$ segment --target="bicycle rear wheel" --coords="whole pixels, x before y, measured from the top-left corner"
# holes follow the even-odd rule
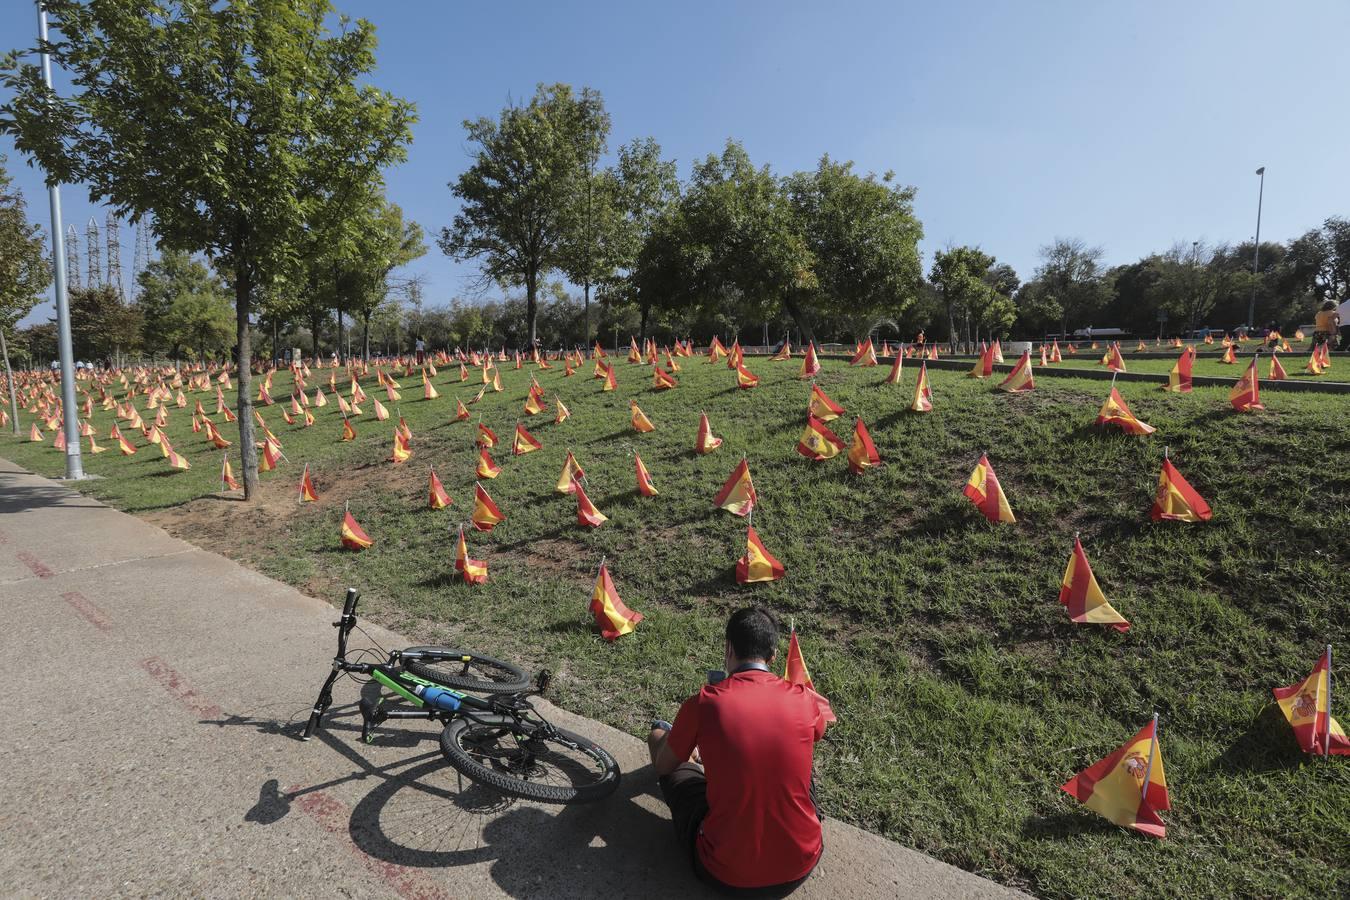
[[[478,693],[513,693],[527,690],[531,687],[529,674],[513,664],[470,651],[443,647],[413,647],[402,651],[401,663],[410,673],[443,686]]]
[[[513,796],[550,803],[576,803],[596,801],[612,793],[619,785],[620,771],[617,761],[605,750],[585,737],[555,727],[552,734],[541,736],[537,729],[510,716],[479,716],[476,721],[461,716],[452,720],[440,734],[441,746],[452,766],[468,778]]]

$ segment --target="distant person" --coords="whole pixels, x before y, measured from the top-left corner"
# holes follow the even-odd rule
[[[924,348],[926,340],[926,335],[924,329],[921,328],[918,332],[915,338],[915,343],[921,351]]]
[[[415,360],[417,365],[422,365],[425,357],[425,343],[422,337],[418,336],[415,341]]]
[[[1323,302],[1315,318],[1314,346],[1319,346],[1324,343],[1334,343],[1337,339],[1342,322],[1335,301],[1329,299]]]
[[[696,876],[717,888],[740,890],[792,887],[806,878],[818,863],[823,851],[821,820],[815,801],[812,774],[814,744],[822,738],[827,724],[814,695],[803,685],[792,685],[769,670],[779,642],[778,624],[772,613],[759,606],[734,612],[726,625],[724,653],[725,672],[709,672],[709,683],[683,703],[673,724],[654,720],[648,742],[653,764],[682,850],[688,853]]]
[[[1278,329],[1278,324],[1272,321],[1268,326],[1266,330],[1266,341],[1267,349],[1272,351],[1278,348],[1282,340],[1282,336]]]

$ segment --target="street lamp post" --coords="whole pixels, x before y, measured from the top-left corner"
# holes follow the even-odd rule
[[[52,225],[52,245],[57,317],[62,401],[66,447],[66,479],[77,480],[84,479],[75,388],[75,377],[69,305],[66,282],[64,234],[58,185],[53,183],[48,185]],[[36,1],[40,42],[46,43],[48,37],[47,19],[41,0]],[[44,82],[48,90],[52,89],[50,57],[44,50],[41,54],[41,66]]]
[[[1256,281],[1258,276],[1259,262],[1259,241],[1265,166],[1258,168],[1255,172],[1260,178],[1260,182],[1258,198],[1258,213],[1254,249],[1253,274],[1252,289],[1247,320],[1249,332],[1254,326],[1254,316],[1256,296]]]

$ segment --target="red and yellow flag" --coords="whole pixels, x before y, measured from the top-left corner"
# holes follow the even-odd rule
[[[346,442],[356,440],[357,434],[349,419],[344,416],[343,421],[343,431],[341,441]]]
[[[694,449],[696,453],[703,454],[712,452],[722,445],[722,438],[713,436],[706,413],[701,413]]]
[[[536,415],[546,409],[546,405],[543,401],[541,396],[536,394],[532,387],[528,394],[524,406],[524,412],[528,415]]]
[[[632,427],[640,433],[647,433],[654,430],[654,426],[650,420],[640,408],[635,400],[630,400],[630,415]]]
[[[1245,373],[1230,391],[1229,400],[1235,410],[1242,411],[1263,410],[1264,406],[1260,403],[1259,388],[1259,380],[1257,369],[1258,355],[1254,356]]]
[[[1061,582],[1059,602],[1067,608],[1072,621],[1079,623],[1107,624],[1122,632],[1128,631],[1130,626],[1127,620],[1110,605],[1101,590],[1087,559],[1080,540],[1075,536],[1075,544]]]
[[[1269,372],[1269,380],[1287,380],[1288,376],[1282,364],[1280,363],[1276,354],[1272,353],[1270,361]]]
[[[714,498],[714,505],[738,516],[747,516],[757,503],[757,496],[748,467],[747,460],[743,457]]]
[[[819,386],[812,383],[808,403],[808,412],[824,423],[837,418],[845,412],[844,408],[832,401]]]
[[[868,337],[864,343],[860,345],[850,361],[850,366],[859,366],[870,367],[878,365],[876,352],[870,337]]]
[[[541,443],[521,424],[517,423],[514,434],[512,454],[516,456],[542,449]]]
[[[478,435],[476,440],[479,445],[483,447],[494,447],[498,444],[498,439],[494,432],[487,426],[480,422],[478,425]]]
[[[461,400],[457,396],[456,401],[456,412],[455,421],[463,421],[469,419],[469,412]]]
[[[356,551],[364,550],[372,546],[374,542],[366,533],[353,517],[348,509],[345,513],[340,530],[341,543],[344,548]]]
[[[1212,516],[1212,511],[1206,502],[1191,486],[1171,462],[1165,457],[1160,475],[1154,504],[1151,510],[1151,518],[1156,521],[1161,520],[1172,520],[1190,522],[1208,521]]]
[[[815,690],[794,629],[790,633],[789,646],[785,665],[784,680],[792,684],[801,684],[809,691],[817,703],[820,712],[826,723],[833,723],[838,720],[833,713],[829,701]]]
[[[1330,715],[1331,675],[1331,648],[1329,645],[1311,672],[1303,681],[1288,687],[1272,689],[1281,710],[1292,726],[1300,747],[1304,752],[1319,755],[1350,755],[1350,740],[1338,722]]]
[[[984,347],[981,351],[967,377],[984,379],[992,374],[993,360],[992,348]]]
[[[755,387],[759,384],[759,377],[755,375],[745,368],[743,363],[738,363],[736,370],[738,387],[741,389],[751,389]]]
[[[1105,362],[1106,367],[1111,371],[1124,373],[1127,370],[1120,351],[1118,342],[1113,342],[1109,348]]]
[[[40,443],[44,441],[44,436],[39,429],[36,421],[34,421],[30,427],[29,441]]]
[[[589,607],[601,631],[602,637],[611,642],[623,635],[632,632],[638,623],[643,620],[643,615],[628,608],[621,600],[610,576],[606,564],[602,562],[598,573]]]
[[[803,358],[803,362],[800,374],[800,378],[810,378],[815,376],[819,372],[821,367],[814,348],[814,343],[810,342]]]
[[[819,419],[813,414],[808,414],[808,421],[796,447],[798,453],[814,461],[821,461],[832,458],[845,450],[845,446],[841,439],[836,435]]]
[[[304,468],[298,491],[298,502],[313,502],[318,500],[318,495],[310,475],[307,463]]]
[[[476,474],[479,479],[492,479],[497,477],[501,471],[500,467],[496,465],[489,453],[487,447],[481,447],[479,459],[476,468]]]
[[[791,359],[791,351],[790,342],[786,339],[785,339],[780,349],[771,359],[771,361],[783,361]]]
[[[610,392],[615,390],[617,386],[617,380],[613,366],[606,364],[604,379],[602,386],[602,391],[606,392]]]
[[[1065,783],[1061,789],[1113,823],[1134,829],[1157,838],[1165,838],[1165,825],[1156,813],[1169,809],[1170,805],[1161,751],[1157,739],[1157,716],[1121,747]]]
[[[222,490],[239,490],[241,486],[233,475],[232,469],[227,455],[223,454],[221,478],[222,486]]]
[[[650,475],[637,452],[634,453],[637,484],[637,491],[643,496],[648,497],[657,496],[659,492],[652,483]]]
[[[279,446],[270,438],[264,441],[258,465],[259,471],[265,472],[274,470],[281,457],[281,451]]]
[[[396,428],[393,437],[393,445],[391,455],[387,460],[399,464],[404,462],[412,456],[412,450],[405,434]]]
[[[1155,429],[1135,417],[1114,385],[1099,411],[1096,421],[1096,425],[1113,425],[1118,427],[1128,434],[1135,435],[1147,435],[1153,433]]]
[[[747,552],[736,563],[736,578],[739,583],[752,583],[773,581],[785,577],[785,568],[764,546],[753,526],[747,526]]]
[[[182,471],[190,469],[190,464],[185,458],[170,447],[166,450],[165,455],[172,469]]]
[[[432,384],[426,372],[424,370],[422,374],[422,379],[424,395],[425,400],[437,399],[439,395]]]
[[[580,480],[575,480],[573,493],[577,501],[577,518],[578,524],[592,528],[597,528],[609,518],[599,511],[588,497]]]
[[[1007,377],[998,385],[998,389],[1008,392],[1027,392],[1034,389],[1034,380],[1029,349],[1022,356]]]
[[[578,480],[584,477],[584,472],[575,459],[570,449],[566,457],[555,489],[558,493],[567,494],[574,493]]]
[[[433,469],[430,470],[428,504],[429,509],[442,509],[450,505],[453,501]]]
[[[560,398],[555,398],[556,412],[554,424],[560,424],[570,417],[570,411],[563,403]]]
[[[889,373],[884,380],[884,383],[893,385],[900,384],[902,379],[902,370],[904,354],[900,352],[897,352]]]
[[[678,384],[677,380],[658,365],[653,367],[653,388],[656,390],[664,390],[676,387]]]
[[[480,531],[490,531],[505,518],[497,506],[481,485],[475,483],[475,504],[471,519],[474,528]]]
[[[1192,392],[1192,371],[1195,354],[1194,347],[1188,345],[1183,350],[1177,362],[1171,370],[1168,383],[1161,388],[1166,391],[1183,393]]]
[[[853,440],[848,453],[849,471],[854,474],[860,475],[864,473],[866,469],[879,466],[881,460],[863,420],[859,417],[856,421]]]
[[[468,554],[467,544],[463,528],[461,524],[458,534],[454,567],[467,584],[482,584],[488,581],[488,567],[484,561],[470,558]]]
[[[996,523],[1014,523],[1016,520],[995,473],[986,455],[982,455],[963,490],[964,494],[972,500],[989,521]]]
[[[933,410],[932,394],[926,371],[926,361],[922,362],[910,410],[916,412],[928,412]]]
[[[1226,364],[1236,364],[1237,361],[1234,346],[1230,344],[1226,348],[1225,353],[1219,362]]]

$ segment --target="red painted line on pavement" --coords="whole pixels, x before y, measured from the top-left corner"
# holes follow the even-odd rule
[[[55,573],[45,564],[30,552],[21,550],[16,552],[16,558],[26,566],[39,578],[47,578],[52,577]]]
[[[453,900],[448,893],[419,870],[372,857],[350,840],[351,811],[344,803],[321,791],[301,792],[306,790],[301,786],[292,786],[286,790],[286,795],[295,795],[293,803],[313,819],[320,827],[341,839],[363,865],[387,884],[400,896],[408,900]]]
[[[78,592],[73,591],[64,593],[60,596],[85,619],[100,631],[107,632],[111,631],[113,626],[106,613]]]
[[[175,670],[160,657],[151,657],[141,661],[138,665],[153,678],[181,705],[188,710],[205,718],[219,718],[222,714],[220,707],[211,703],[189,685],[180,673]]]

